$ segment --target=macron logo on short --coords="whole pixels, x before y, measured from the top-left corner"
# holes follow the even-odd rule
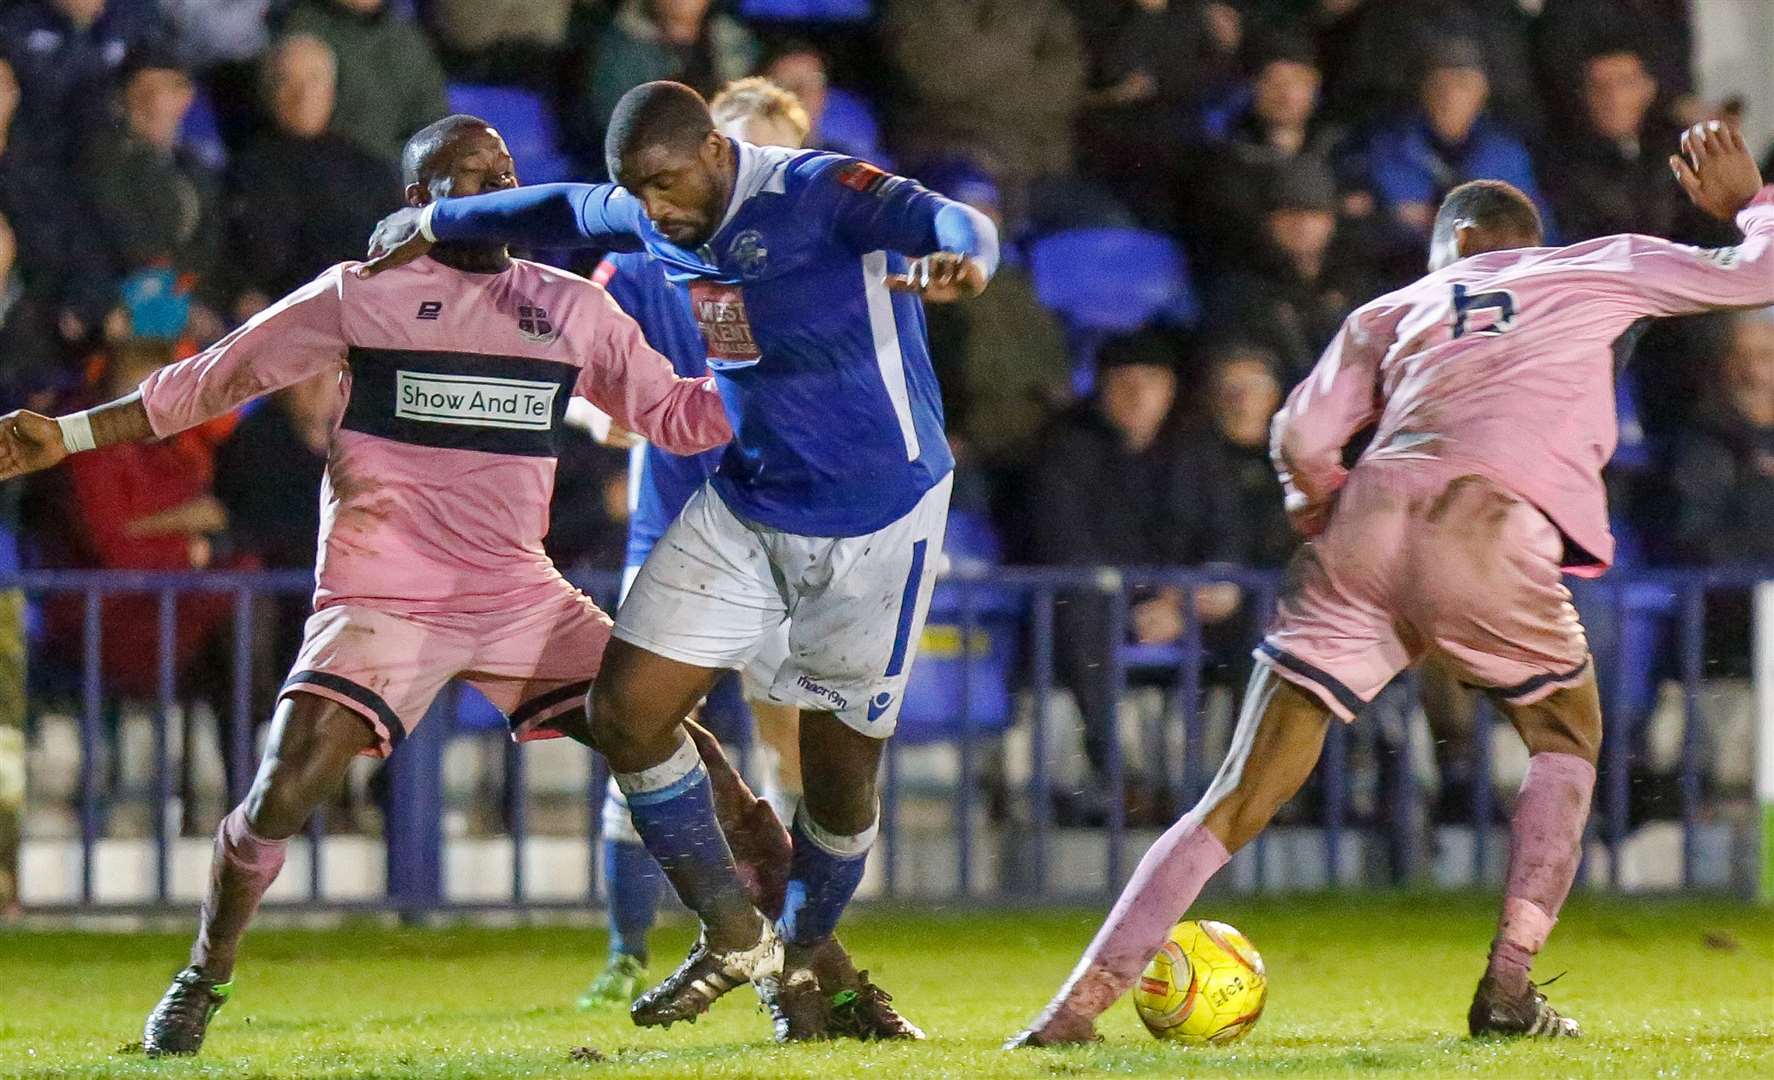
[[[553,425],[553,408],[560,386],[551,382],[486,377],[437,374],[401,370],[397,374],[395,416],[421,422],[534,431],[550,431]]]
[[[833,709],[839,711],[846,709],[848,705],[847,699],[843,695],[832,689],[821,685],[803,675],[798,678],[798,685],[803,689],[830,703]]]
[[[867,722],[871,724],[878,722],[892,706],[895,697],[889,692],[881,692],[870,701],[867,713]]]

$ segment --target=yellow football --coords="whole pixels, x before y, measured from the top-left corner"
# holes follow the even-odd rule
[[[1266,1003],[1267,982],[1263,961],[1246,936],[1227,924],[1205,920],[1180,922],[1146,968],[1131,994],[1137,1013],[1149,1031],[1159,1039],[1193,1044],[1226,1043],[1239,1039],[1255,1025]]]

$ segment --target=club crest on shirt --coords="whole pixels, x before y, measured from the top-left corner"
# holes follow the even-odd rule
[[[762,235],[756,230],[748,229],[737,235],[729,247],[729,253],[743,277],[752,278],[759,276],[767,266],[768,250],[764,244]]]
[[[559,328],[547,310],[526,298],[518,297],[515,302],[514,311],[517,330],[522,337],[529,341],[541,344],[549,344],[559,337]]]

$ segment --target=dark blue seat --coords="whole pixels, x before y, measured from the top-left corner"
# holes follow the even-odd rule
[[[768,21],[850,23],[866,21],[872,16],[872,0],[740,0],[740,13],[744,18]]]
[[[563,152],[557,117],[548,101],[537,93],[516,87],[453,83],[447,88],[451,111],[477,116],[489,122],[504,138],[516,163],[519,177],[526,184],[557,182],[574,179],[575,170],[569,157]]]
[[[1105,338],[1157,324],[1190,326],[1199,319],[1199,305],[1182,248],[1163,234],[1138,229],[1104,227],[1068,229],[1037,238],[1028,245],[1028,261],[1039,300],[1058,315],[1067,328],[1069,346],[1078,365],[1075,389],[1081,394],[1090,392],[1095,353]]]

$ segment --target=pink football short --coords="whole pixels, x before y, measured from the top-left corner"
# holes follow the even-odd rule
[[[1342,719],[1351,720],[1396,674],[1434,649],[1462,679],[1513,704],[1530,704],[1585,677],[1590,660],[1585,635],[1561,576],[1562,534],[1539,509],[1489,477],[1416,462],[1360,464],[1341,491],[1327,530],[1296,556],[1272,626],[1255,655],[1281,676],[1311,692]]]
[[[484,694],[508,719],[514,739],[522,741],[560,736],[548,722],[581,709],[610,636],[611,620],[594,602],[560,578],[513,594],[505,610],[485,613],[398,613],[351,603],[336,604],[317,611],[306,623],[304,643],[280,696],[306,692],[330,700],[360,713],[378,733],[381,744],[365,753],[386,757],[416,726],[443,687],[458,676]]]

